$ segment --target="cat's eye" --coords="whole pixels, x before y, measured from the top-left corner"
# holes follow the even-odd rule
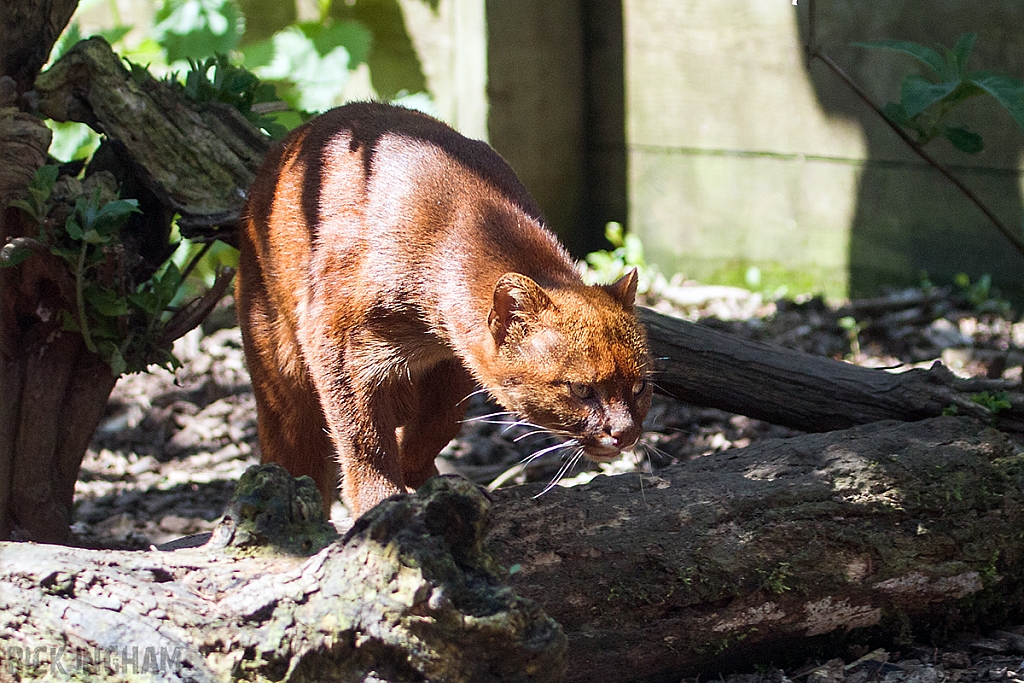
[[[569,389],[571,394],[578,399],[586,399],[590,398],[594,395],[594,391],[593,387],[587,384],[579,382],[569,382]]]
[[[647,386],[647,380],[639,380],[633,385],[632,390],[634,396],[638,396],[642,394],[646,390]]]

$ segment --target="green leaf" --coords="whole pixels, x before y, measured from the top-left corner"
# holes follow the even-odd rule
[[[78,320],[71,312],[65,309],[60,309],[58,312],[58,318],[64,331],[73,332],[80,332],[81,330]]]
[[[913,118],[929,107],[945,98],[956,90],[958,82],[946,82],[935,84],[916,74],[911,74],[906,77],[903,83],[901,91],[901,104],[907,118]]]
[[[338,47],[343,47],[347,52],[349,59],[349,69],[367,60],[372,43],[372,36],[368,29],[360,23],[355,21],[339,21],[324,26],[316,23],[304,23],[299,25],[301,31],[311,39],[316,50],[321,57],[325,57]]]
[[[959,150],[969,154],[974,154],[980,152],[984,149],[984,144],[982,138],[977,134],[969,130],[966,126],[958,125],[952,125],[945,128],[943,134],[950,143]]]
[[[119,347],[111,341],[106,341],[99,344],[97,348],[99,353],[108,363],[111,367],[112,372],[117,376],[124,374],[127,369],[127,363]]]
[[[948,80],[950,75],[946,62],[935,50],[910,41],[889,40],[852,43],[853,46],[871,49],[888,49],[903,53],[915,59],[930,69],[943,81]]]
[[[85,289],[83,293],[85,300],[102,315],[113,318],[129,314],[128,302],[115,291],[97,284],[93,284]]]
[[[253,71],[269,65],[273,60],[275,53],[275,47],[272,39],[267,39],[247,45],[242,49],[243,57],[242,65],[246,68]]]
[[[882,107],[882,111],[889,120],[903,127],[916,129],[913,123],[907,115],[902,105],[895,102],[890,102]]]
[[[84,232],[73,215],[68,217],[65,224],[65,228],[68,234],[73,240],[80,241],[82,240]]]
[[[86,230],[82,235],[81,240],[86,243],[95,245],[108,243],[110,241],[109,237],[101,233],[94,229]]]
[[[26,213],[38,220],[37,209],[33,203],[23,199],[16,199],[9,202],[9,205],[14,207],[21,208]]]
[[[970,81],[962,80],[954,91],[943,100],[944,107],[947,111],[956,105],[968,99],[985,94],[985,92]]]
[[[70,23],[58,39],[51,50],[50,59],[51,63],[57,60],[69,49],[83,38],[78,22],[75,21]]]
[[[624,244],[624,261],[627,266],[637,266],[642,267],[646,265],[644,254],[644,249],[641,241],[635,234],[626,234]]]
[[[134,306],[147,314],[152,318],[163,311],[165,307],[161,303],[157,295],[150,291],[142,291],[134,293],[127,294],[127,300]]]
[[[181,271],[173,261],[169,261],[159,279],[154,282],[154,292],[159,303],[159,310],[162,311],[175,297],[182,281]]]
[[[117,229],[121,227],[130,215],[134,213],[142,214],[136,199],[126,199],[122,200],[116,200],[108,202],[100,208],[95,217],[95,222],[103,225],[101,231],[105,228],[112,226]]]
[[[968,76],[968,81],[994,97],[1010,114],[1020,127],[1024,128],[1024,83],[1014,78],[986,72],[978,72]]]
[[[952,57],[951,64],[957,77],[962,78],[966,71],[966,66],[973,49],[977,37],[977,33],[970,33],[962,36],[958,39],[950,55]]]
[[[98,35],[102,36],[106,41],[112,45],[119,41],[131,31],[132,26],[118,26],[115,27],[99,31]]]
[[[232,0],[166,0],[155,15],[154,37],[165,48],[169,62],[191,58],[203,58],[216,53],[227,53],[235,48],[244,29],[244,17]]]
[[[624,230],[622,224],[614,221],[606,223],[605,232],[605,238],[616,248],[622,247],[624,244]]]
[[[279,90],[283,99],[296,109],[304,111],[322,111],[339,104],[351,69],[361,61],[365,61],[371,43],[370,32],[359,22],[339,22],[325,26],[309,23],[290,26],[271,37],[273,56],[267,61],[266,46],[258,45],[246,57],[245,63],[251,66],[259,78],[292,85]]]
[[[43,191],[48,199],[56,182],[59,172],[59,168],[55,165],[44,165],[37,170],[29,187]]]

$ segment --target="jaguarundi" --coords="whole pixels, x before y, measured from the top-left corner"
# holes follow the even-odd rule
[[[585,286],[568,253],[545,226],[540,211],[506,162],[485,143],[471,140],[425,114],[385,104],[359,102],[334,109],[293,130],[265,159],[250,191],[241,224],[237,305],[257,406],[263,462],[279,462],[293,474],[313,477],[328,509],[340,480],[344,500],[356,517],[390,495],[415,489],[436,472],[434,458],[459,430],[468,395],[479,385],[499,404],[525,421],[567,438],[567,444],[596,462],[610,460],[635,444],[651,401],[650,364],[645,333],[632,311],[638,279],[634,270],[608,286]]]

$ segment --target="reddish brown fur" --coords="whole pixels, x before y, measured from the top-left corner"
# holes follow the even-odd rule
[[[635,273],[605,287],[584,286],[564,249],[543,226],[537,207],[504,161],[484,143],[472,141],[423,114],[378,104],[354,104],[330,111],[295,131],[267,157],[251,190],[242,229],[237,300],[248,363],[257,400],[259,432],[264,461],[280,462],[295,475],[311,475],[329,506],[341,466],[343,498],[357,516],[391,494],[417,487],[436,472],[433,458],[458,431],[466,397],[479,383],[503,406],[538,424],[577,437],[593,459],[605,459],[634,444],[650,402],[646,339],[632,312]]]

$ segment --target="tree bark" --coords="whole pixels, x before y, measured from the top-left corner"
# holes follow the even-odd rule
[[[176,88],[145,77],[133,78],[102,39],[82,42],[36,81],[34,94],[24,97],[26,63],[11,56],[22,54],[14,43],[27,40],[46,57],[62,26],[50,23],[73,12],[75,3],[59,3],[29,3],[33,9],[0,7],[0,68],[16,69],[9,76],[0,71],[0,246],[15,238],[38,239],[41,227],[9,202],[28,198],[33,175],[47,160],[50,132],[41,119],[18,108],[33,101],[54,119],[67,120],[72,116],[111,136],[108,144],[123,146],[103,160],[120,176],[116,183],[91,164],[81,191],[85,197],[102,184],[105,196],[137,197],[144,212],[133,234],[122,234],[125,251],[135,250],[120,263],[141,263],[138,281],[144,281],[168,256],[167,236],[174,211],[181,211],[199,234],[220,214],[238,209],[268,142],[233,109],[213,104],[196,109]],[[107,364],[88,349],[80,334],[62,329],[59,313],[76,311],[76,291],[65,264],[42,247],[20,266],[0,269],[0,537],[63,543],[68,533],[79,465],[117,378]],[[165,347],[199,323],[228,287],[231,273],[225,273],[205,297],[178,311],[164,328],[159,344]],[[51,209],[44,221],[61,227],[75,196],[62,196],[64,208]]]
[[[808,432],[822,432],[889,419],[912,421],[943,415],[951,411],[985,420],[992,419],[1002,430],[1024,432],[1024,397],[1019,394],[1019,385],[997,380],[957,378],[938,362],[928,370],[918,369],[897,373],[862,367],[745,339],[639,307],[638,314],[648,332],[651,353],[655,360],[655,384],[660,392],[689,403],[713,407]],[[975,392],[1012,389],[1012,409],[994,415],[970,398]]]
[[[157,667],[162,680],[214,680],[270,678],[296,680],[464,681],[559,680],[601,682],[658,681],[801,658],[811,651],[879,638],[933,637],[1018,614],[1024,605],[1024,460],[1002,434],[964,417],[946,417],[910,424],[890,422],[760,444],[691,461],[647,477],[600,477],[587,486],[553,490],[536,499],[539,484],[495,492],[489,544],[484,542],[489,505],[477,488],[455,477],[433,478],[417,495],[391,498],[356,522],[348,537],[309,558],[261,554],[252,544],[260,539],[284,539],[289,548],[308,547],[317,534],[278,521],[251,526],[235,521],[260,504],[307,521],[320,510],[309,482],[292,486],[240,483],[239,498],[209,545],[201,549],[141,553],[77,550],[50,546],[0,544],[0,608],[8,618],[0,624],[9,669],[29,677],[52,665],[55,654],[69,673],[80,661],[86,675],[103,675],[129,665]],[[242,555],[222,555],[216,550],[228,539],[244,539]],[[559,631],[537,605],[564,628],[568,649]]]
[[[318,540],[319,497],[311,481],[297,484],[279,465],[260,469],[239,484],[243,492],[234,509],[237,514],[220,527],[209,547],[171,552],[84,551],[45,545],[0,544],[0,609],[6,618],[0,624],[0,680],[37,677],[54,670],[86,679],[118,680],[145,673],[163,681],[244,681],[266,680],[410,683],[428,680],[456,683],[545,682],[560,680],[564,669],[565,636],[534,602],[519,598],[498,579],[501,573],[482,548],[490,504],[471,482],[456,478],[436,478],[416,495],[388,502],[361,518],[343,543],[333,544],[311,558],[262,552],[253,543],[260,538],[294,547],[296,538]],[[289,519],[252,521],[283,509],[293,512]],[[229,554],[217,552],[229,540],[235,546]]]
[[[147,188],[166,206],[181,214],[179,225],[186,237],[206,235],[234,243],[235,223],[257,169],[271,142],[234,108],[219,102],[198,103],[189,101],[182,88],[161,82],[142,72],[133,77],[103,38],[94,38],[78,43],[36,80],[35,89],[40,112],[57,121],[79,121],[121,142]]]
[[[666,680],[769,662],[800,661],[816,647],[833,646],[836,653],[844,640],[930,638],[1011,618],[1024,606],[1024,507],[1024,460],[1004,435],[967,418],[944,417],[910,424],[883,422],[842,431],[769,441],[691,461],[650,476],[598,477],[588,486],[554,490],[534,500],[540,484],[496,491],[492,548],[499,563],[521,568],[511,576],[511,586],[523,596],[535,599],[561,624],[569,639],[568,681],[605,682]]]
[[[18,94],[31,90],[34,79],[48,59],[53,46],[77,7],[79,0],[38,0],[31,2],[20,0],[0,0],[0,76],[7,76],[13,79]]]
[[[9,538],[16,528],[18,535],[55,542],[65,540],[71,518],[74,485],[82,458],[116,380],[106,363],[87,351],[80,336],[63,332],[56,313],[62,306],[61,288],[68,275],[59,261],[48,254],[39,254],[21,268],[0,270],[0,538]],[[0,244],[17,237],[37,237],[39,227],[26,221],[20,210],[8,206],[12,200],[28,198],[27,189],[36,170],[45,163],[51,134],[41,120],[16,108],[18,92],[15,80],[0,75]],[[0,35],[7,57],[13,54],[4,35]],[[40,2],[36,10],[48,5]]]

